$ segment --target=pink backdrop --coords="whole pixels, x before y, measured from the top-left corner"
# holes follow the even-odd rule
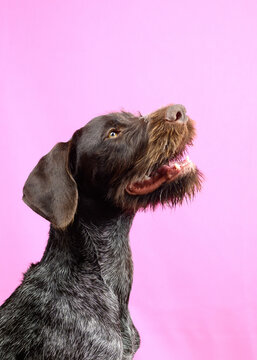
[[[257,85],[257,4],[256,0],[176,1],[155,0],[63,1],[17,1],[0,1],[0,76],[1,166],[0,189],[1,193],[0,212],[0,302],[4,301],[19,283],[29,264],[40,259],[47,240],[48,223],[30,210],[21,200],[22,188],[27,176],[42,155],[49,151],[56,142],[68,140],[71,134],[94,116],[114,110],[140,111],[145,114],[171,102],[185,104],[191,117],[197,121],[198,135],[190,155],[206,175],[205,186],[194,202],[172,211],[168,210],[137,214],[131,233],[131,239],[135,268],[135,276],[130,306],[134,321],[141,334],[142,344],[135,360],[228,360],[257,359],[257,244],[256,217],[257,203],[256,186],[257,180],[256,159],[257,149],[256,134],[257,130],[256,107]]]

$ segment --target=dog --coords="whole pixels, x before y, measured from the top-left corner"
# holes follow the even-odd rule
[[[32,209],[51,223],[48,242],[41,261],[31,265],[24,275],[23,282],[5,302],[0,309],[0,359],[5,360],[131,360],[140,345],[140,337],[129,315],[128,305],[132,282],[133,266],[128,236],[134,216],[139,209],[154,208],[159,204],[173,206],[182,203],[184,199],[191,199],[201,187],[202,174],[189,157],[184,158],[187,148],[192,145],[195,134],[194,122],[186,115],[186,109],[181,105],[168,105],[146,116],[132,114],[127,112],[113,113],[97,117],[75,132],[69,141],[58,143],[47,155],[43,156],[28,177],[23,190],[23,200]]]

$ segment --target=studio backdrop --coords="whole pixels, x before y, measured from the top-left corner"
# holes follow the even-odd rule
[[[149,211],[137,214],[130,235],[134,264],[134,279],[130,302],[131,315],[141,335],[141,345],[135,360],[257,360],[257,232],[256,228],[257,196],[256,192],[257,116],[256,106],[257,92],[257,2],[253,0],[218,1],[190,0],[170,1],[160,0],[102,1],[84,0],[66,1],[0,0],[0,152],[1,156],[0,199],[0,303],[4,302],[19,284],[30,263],[40,261],[47,240],[49,223],[31,210],[22,201],[22,188],[29,173],[39,160],[59,141],[67,141],[75,130],[83,126],[93,117],[112,111],[124,110],[146,114],[164,105],[175,103],[186,105],[188,114],[196,121],[197,137],[189,155],[205,175],[202,192],[193,201],[173,210],[159,208],[154,214]]]

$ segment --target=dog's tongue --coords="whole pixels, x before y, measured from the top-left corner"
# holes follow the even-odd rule
[[[130,195],[144,195],[152,192],[162,185],[165,182],[169,182],[175,180],[176,178],[185,167],[191,163],[191,160],[187,157],[182,163],[173,162],[168,165],[163,165],[150,177],[145,176],[145,180],[144,178],[143,181],[130,184],[126,189]]]

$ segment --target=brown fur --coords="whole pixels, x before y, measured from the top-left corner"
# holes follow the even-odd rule
[[[41,159],[30,175],[24,187],[24,195],[23,200],[35,211],[47,219],[55,226],[59,228],[65,228],[73,219],[76,212],[78,201],[78,191],[86,195],[95,194],[99,201],[109,202],[113,205],[125,211],[134,211],[149,206],[154,208],[158,203],[167,204],[172,206],[182,202],[184,198],[191,198],[201,187],[202,173],[196,168],[189,173],[169,183],[162,184],[159,188],[149,194],[143,195],[131,195],[126,190],[127,186],[132,183],[143,179],[145,175],[150,174],[162,165],[166,164],[170,160],[176,160],[181,159],[188,147],[192,145],[195,134],[194,122],[186,117],[184,107],[181,106],[182,115],[179,111],[179,118],[183,115],[185,122],[177,121],[172,112],[173,107],[169,105],[150,114],[146,117],[136,116],[130,113],[113,113],[96,118],[91,121],[84,127],[76,131],[69,142],[57,144],[48,154]],[[113,139],[109,139],[108,134],[112,129],[119,135]],[[83,184],[83,188],[78,188],[78,184]]]

